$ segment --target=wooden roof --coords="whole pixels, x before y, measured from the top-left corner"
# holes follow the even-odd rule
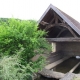
[[[80,23],[65,13],[51,4],[50,4],[46,11],[44,13],[41,17],[38,22],[40,25],[41,21],[45,21],[46,19],[46,22],[50,22],[49,21],[53,16],[51,12],[52,11],[54,11],[60,18],[64,20],[64,22],[66,22],[69,26],[70,27],[79,35],[80,35]],[[50,10],[51,10],[51,11],[50,12]]]

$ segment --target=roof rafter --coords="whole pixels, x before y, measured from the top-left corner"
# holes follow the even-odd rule
[[[49,23],[42,21],[44,23],[42,23],[44,26],[45,22],[47,25],[45,29],[46,30],[47,30],[52,27],[59,26],[61,26],[67,28],[71,33],[74,37],[78,37],[77,36],[69,26],[65,23],[59,23],[49,24]],[[62,32],[61,30],[60,35]]]
[[[44,17],[48,17],[45,15],[47,14],[48,16],[49,19],[49,17],[50,13],[49,15],[46,13],[48,13],[51,9],[51,12],[53,9],[53,16],[55,11],[55,13],[56,13],[58,18],[55,19],[57,19],[61,21],[63,23],[67,23],[69,25],[70,29],[69,29],[71,32],[71,29],[75,31],[79,36],[80,34],[80,23],[65,13],[56,7],[51,4],[49,6],[42,16],[38,22],[39,22],[39,25],[43,19],[43,21],[46,21],[47,18]],[[57,20],[56,21],[55,23],[57,23]],[[48,26],[49,26],[49,25],[48,24]],[[72,33],[73,33],[73,32],[72,31]]]

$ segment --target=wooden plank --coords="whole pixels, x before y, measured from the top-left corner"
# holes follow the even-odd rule
[[[38,72],[38,74],[42,75],[48,78],[54,78],[59,79],[64,77],[66,75],[63,73],[54,71],[47,69],[43,69],[43,70]]]
[[[77,36],[73,31],[67,24],[63,23],[58,23],[58,19],[56,15],[55,18],[55,23],[53,24],[50,23],[52,22],[48,23],[44,21],[41,22],[42,25],[47,25],[45,29],[46,30],[47,30],[52,27],[57,26],[62,26],[68,29],[74,37],[78,37]]]
[[[59,37],[62,32],[66,30],[64,27],[59,33],[57,36],[57,39]]]
[[[71,28],[72,27],[70,27],[66,24],[63,25],[71,32],[71,33],[74,37],[78,37],[77,36],[73,31]]]
[[[63,19],[61,17],[57,16],[59,20],[63,23]]]
[[[50,24],[54,22],[52,21],[56,20],[53,18],[50,22]]]
[[[70,57],[65,57],[61,59],[48,65],[44,67],[46,68],[44,69],[50,69],[56,66],[64,61]]]
[[[45,30],[47,30],[52,27],[57,26],[63,26],[63,23],[53,23],[55,24],[50,24],[47,26],[46,26]]]
[[[48,40],[50,42],[80,42],[80,38],[46,38],[46,40]]]
[[[75,80],[74,77],[75,79],[75,74],[73,73],[66,73],[64,77],[58,80]],[[76,80],[77,80],[77,79],[76,78]]]
[[[40,24],[45,25],[43,26],[50,24],[44,21],[41,21]]]
[[[59,25],[64,27],[68,29],[74,37],[78,37],[77,36],[73,31],[67,24],[63,23],[59,23]]]
[[[76,64],[69,72],[72,73],[80,64],[80,62]]]
[[[56,15],[55,21],[56,25],[58,23],[58,19]]]
[[[74,37],[78,37],[77,36],[72,30],[69,26],[68,29],[72,34]]]

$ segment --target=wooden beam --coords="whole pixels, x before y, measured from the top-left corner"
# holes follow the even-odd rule
[[[65,23],[65,20],[64,20],[59,16],[56,14],[59,21],[60,19],[61,23]]]
[[[61,17],[57,16],[59,20],[63,23],[65,23],[65,22]]]
[[[56,25],[58,23],[58,19],[56,15],[55,20]]]
[[[79,79],[76,78],[76,74],[72,73],[66,73],[64,77],[58,80],[78,80],[80,79],[78,78]]]
[[[45,30],[47,30],[52,27],[57,26],[61,26],[65,27],[63,26],[67,27],[63,24],[65,23],[53,23],[55,24],[50,24],[46,26]]]
[[[51,22],[50,23],[50,24],[46,22],[42,21],[41,24],[43,25],[47,25],[45,29],[46,30],[47,30],[52,27],[57,26],[62,26],[68,29],[74,37],[78,37],[77,36],[73,31],[70,26],[69,26],[65,23],[58,23],[57,19],[58,20],[57,16],[56,15],[55,20],[57,21],[53,24],[51,24],[54,19],[53,18]]]
[[[63,23],[53,23],[55,24],[50,24],[46,26],[45,30],[47,30],[52,27],[57,26],[63,26]]]
[[[78,37],[77,36],[73,31],[71,28],[71,27],[64,23],[61,23],[60,25],[68,29],[74,37]]]
[[[54,22],[52,21],[56,20],[53,18],[50,22],[50,24]]]
[[[80,64],[80,62],[76,64],[69,72],[72,73]]]
[[[65,57],[61,59],[50,64],[46,66],[45,65],[45,69],[51,69],[61,63],[65,60],[69,58],[70,57]]]
[[[80,38],[46,38],[46,40],[48,40],[50,42],[80,42]]]
[[[46,26],[45,30],[47,30],[52,27],[56,26],[60,26],[65,27],[67,28],[65,24],[64,26],[64,23],[53,23],[55,24],[50,24]]]
[[[64,27],[59,33],[57,36],[57,39],[59,37],[62,32],[66,30]]]
[[[44,68],[43,70],[38,72],[38,74],[42,75],[48,78],[53,78],[60,79],[64,77],[66,75],[63,73],[54,71],[47,69]]]
[[[57,26],[62,26],[68,29],[74,37],[78,37],[77,36],[73,31],[67,24],[63,23],[54,23],[56,24],[51,24],[47,26],[46,26],[45,30],[47,30],[52,27]]]
[[[44,21],[41,21],[40,24],[45,25],[43,26],[50,24]]]
[[[69,26],[68,25],[68,29],[74,37],[78,37],[77,36]]]
[[[51,25],[53,24],[50,24],[46,26],[45,30],[49,30],[48,29],[55,26],[55,24]]]

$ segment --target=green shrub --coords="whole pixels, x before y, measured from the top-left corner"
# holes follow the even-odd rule
[[[9,19],[4,22],[2,20],[0,23],[0,59],[1,57],[0,62],[0,80],[24,80],[28,79],[26,80],[31,80],[34,73],[35,73],[39,70],[44,66],[45,58],[41,57],[39,57],[39,59],[37,61],[33,62],[32,63],[31,58],[38,54],[42,54],[46,52],[45,51],[48,53],[51,48],[49,44],[45,39],[45,38],[42,37],[46,35],[46,33],[44,31],[38,30],[38,26],[36,21],[32,20],[26,20],[28,21],[13,19]],[[14,56],[14,55],[18,55],[19,56]],[[6,57],[7,56],[9,57]]]
[[[0,59],[0,80],[27,80],[29,76],[30,77],[32,78],[32,75],[28,73],[27,72],[27,67],[23,65],[21,65],[19,60],[18,56],[9,56],[11,57],[6,56]]]
[[[19,20],[13,19],[8,19],[8,21],[4,22],[0,25],[0,54],[1,52],[0,56],[5,55],[10,55],[19,53],[19,55],[23,58],[20,58],[24,61],[22,62],[26,61],[29,62],[29,61],[33,56],[37,54],[41,54],[41,53],[51,47],[48,46],[50,45],[46,45],[47,43],[47,42],[43,37],[46,33],[44,31],[38,30],[37,24],[36,21],[32,20],[26,20],[28,21],[21,20],[23,21]]]
[[[44,64],[43,65],[44,59],[40,58],[39,59],[38,61],[34,62],[35,63],[30,62],[27,64],[26,65],[26,66],[21,64],[20,61],[19,56],[18,55],[14,55],[12,56],[8,57],[10,56],[5,56],[0,59],[0,80],[33,80],[36,74],[35,74],[38,70],[39,68],[39,71],[41,67],[42,69],[42,67]]]

